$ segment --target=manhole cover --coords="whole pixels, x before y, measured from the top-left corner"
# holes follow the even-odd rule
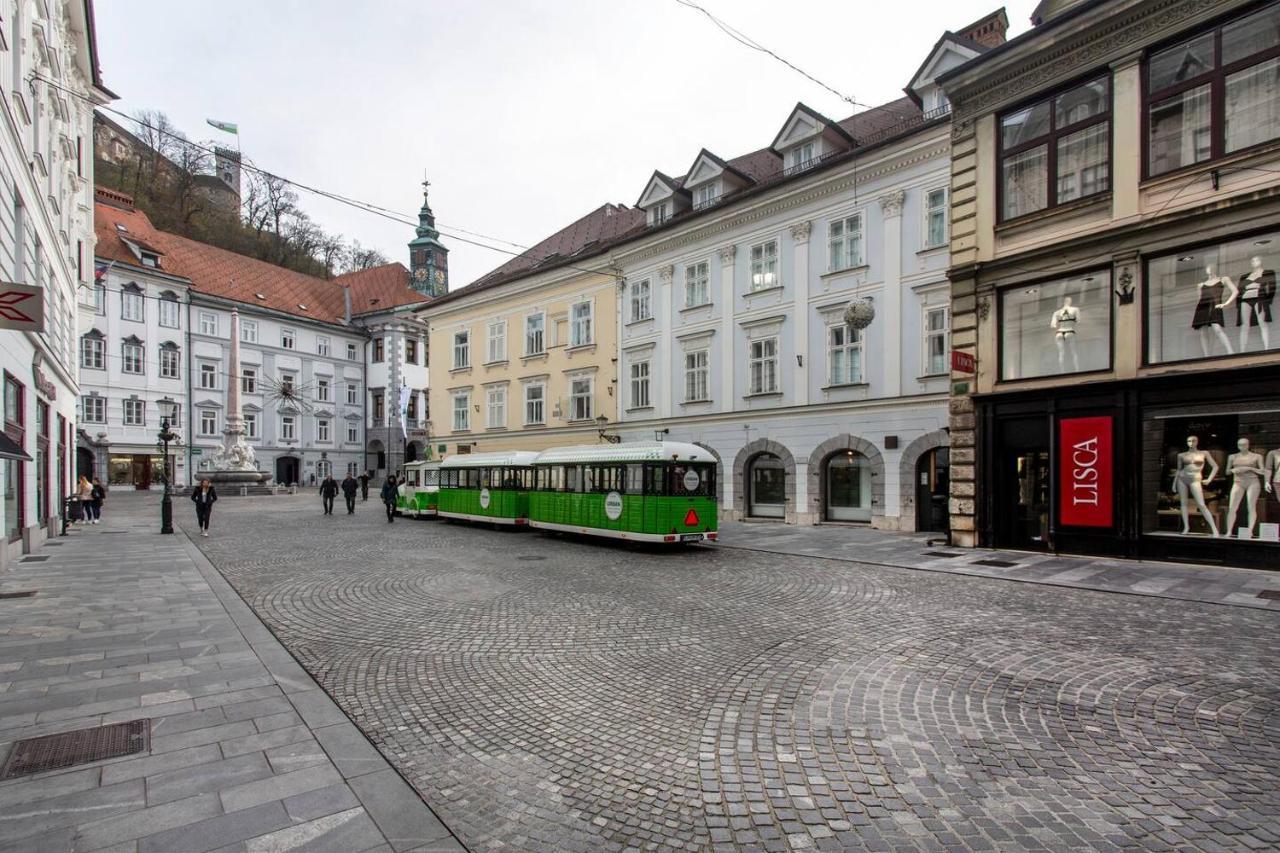
[[[0,592],[0,599],[11,599],[32,597],[36,594],[37,590],[25,590],[23,591]]]
[[[1271,590],[1266,590],[1260,591],[1257,595],[1258,598],[1267,599],[1273,599],[1280,600],[1280,590],[1273,589]]]
[[[517,561],[543,561],[547,558],[543,556],[531,555],[522,555],[517,557]]]
[[[25,563],[32,562],[40,562],[48,560],[50,558],[47,556],[28,556],[24,558],[19,562]]]
[[[994,559],[973,560],[972,564],[993,567],[1000,567],[1002,568],[1019,566],[1018,562]]]
[[[18,741],[13,746],[0,774],[0,780],[29,774],[138,753],[149,749],[150,731],[150,720],[144,719],[103,726],[66,732]]]
[[[923,552],[923,556],[942,558],[952,558],[961,556],[961,554],[935,551],[928,552]]]

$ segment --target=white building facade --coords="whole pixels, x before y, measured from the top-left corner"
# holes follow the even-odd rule
[[[412,313],[422,305],[418,303],[398,307],[390,310],[361,315],[356,319],[371,337],[365,346],[368,393],[366,403],[367,457],[362,466],[380,479],[386,474],[399,470],[405,462],[431,457],[428,403],[428,354],[427,324]],[[403,417],[400,408],[401,388],[407,388],[409,395]]]
[[[0,90],[6,94],[0,113],[0,268],[6,281],[41,288],[44,318],[42,331],[0,329],[0,365],[3,369],[3,429],[10,451],[3,460],[3,498],[0,502],[0,568],[57,533],[62,501],[72,486],[79,387],[75,369],[79,298],[88,300],[93,240],[92,193],[92,105],[115,97],[102,86],[97,70],[89,3],[75,1],[39,3],[24,0],[0,1]]]

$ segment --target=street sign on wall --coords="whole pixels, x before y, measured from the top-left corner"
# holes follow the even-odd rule
[[[1059,515],[1061,524],[1067,526],[1108,528],[1113,526],[1113,461],[1112,418],[1108,416],[1078,418],[1064,418],[1059,423]]]
[[[0,329],[40,332],[44,330],[43,299],[43,290],[39,287],[0,281]]]
[[[951,355],[951,365],[953,371],[972,374],[976,372],[976,361],[974,356],[970,353],[956,350],[952,350]]]

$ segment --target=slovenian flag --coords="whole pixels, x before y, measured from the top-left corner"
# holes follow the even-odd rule
[[[234,123],[221,121],[212,119],[207,119],[207,123],[213,127],[233,135],[238,135],[238,125]]]
[[[95,283],[101,283],[105,278],[109,271],[114,266],[115,260],[108,263],[99,263],[95,264],[94,279]]]

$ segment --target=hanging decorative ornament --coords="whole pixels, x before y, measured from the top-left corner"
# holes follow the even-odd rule
[[[873,301],[870,297],[860,296],[854,296],[846,306],[843,316],[844,322],[853,329],[858,330],[866,329],[874,320],[875,312]]]

